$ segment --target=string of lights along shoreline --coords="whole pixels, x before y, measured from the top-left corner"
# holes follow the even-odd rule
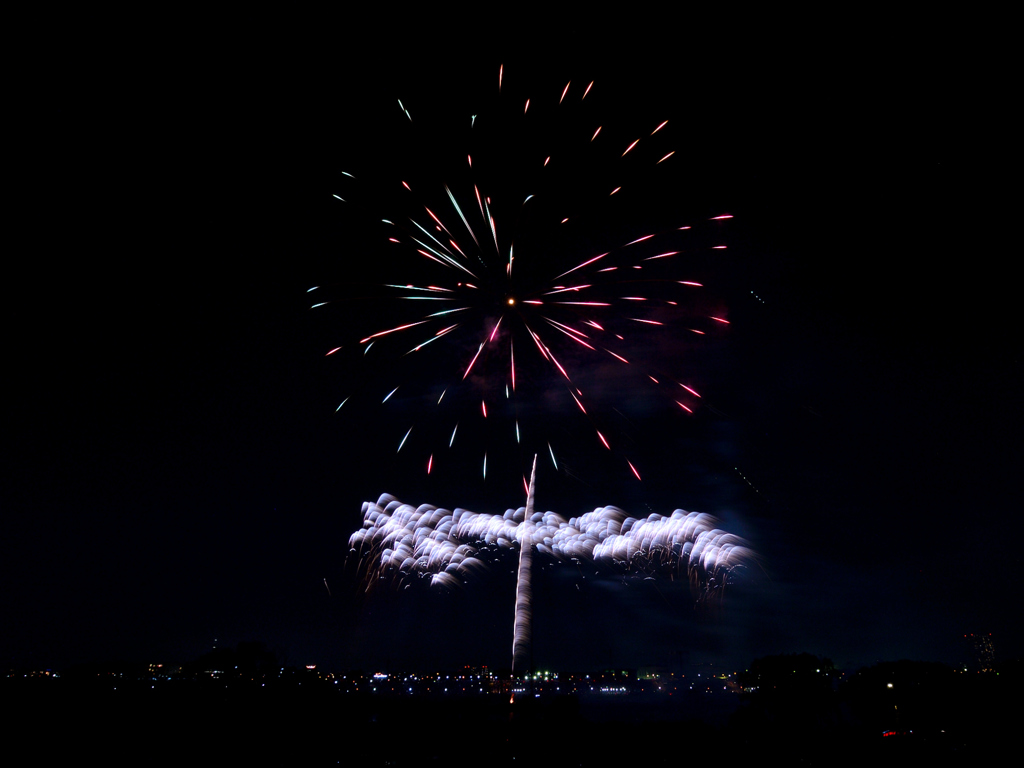
[[[511,445],[521,458],[523,490],[530,457],[540,452],[558,468],[561,439],[580,443],[584,450],[611,451],[625,478],[642,479],[643,463],[635,441],[617,438],[607,392],[597,392],[611,376],[628,377],[629,386],[606,386],[620,397],[636,392],[675,417],[688,418],[700,405],[699,379],[683,351],[724,333],[729,322],[724,308],[706,291],[698,273],[723,255],[728,212],[688,222],[662,212],[644,229],[643,215],[656,208],[672,208],[668,192],[685,174],[686,153],[673,148],[679,141],[667,119],[624,130],[608,123],[622,120],[621,112],[601,105],[601,84],[574,81],[538,87],[532,99],[501,67],[494,92],[481,97],[481,113],[452,116],[443,141],[467,148],[460,161],[438,172],[428,166],[445,153],[433,147],[408,104],[398,101],[402,140],[394,155],[426,145],[405,167],[394,169],[394,157],[373,157],[339,174],[337,193],[346,227],[372,226],[380,250],[345,258],[360,275],[386,269],[384,281],[322,285],[309,289],[314,311],[349,313],[338,323],[336,342],[325,352],[346,379],[336,410],[342,417],[353,409],[382,408],[376,443],[413,453],[426,475],[443,467],[476,463],[486,481],[488,456]],[[582,419],[571,437],[550,430],[553,415]],[[647,206],[644,187],[653,187],[661,199]]]

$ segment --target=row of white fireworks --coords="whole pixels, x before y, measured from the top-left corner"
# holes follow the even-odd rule
[[[493,547],[519,551],[512,668],[520,667],[529,651],[532,620],[531,564],[534,552],[559,560],[610,565],[627,572],[645,574],[665,571],[687,576],[697,602],[719,599],[737,571],[751,563],[754,553],[743,539],[718,527],[718,520],[709,514],[678,509],[667,516],[656,514],[636,519],[617,507],[603,507],[569,520],[553,512],[533,511],[536,460],[526,506],[500,514],[479,514],[459,508],[451,511],[425,504],[415,508],[384,493],[376,503],[363,502],[363,526],[349,537],[350,555],[358,557],[360,570],[368,586],[388,579],[399,583],[414,577],[429,578],[434,587],[456,587],[487,566],[481,555],[482,548]]]

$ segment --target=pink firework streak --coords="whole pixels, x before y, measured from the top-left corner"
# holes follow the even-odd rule
[[[727,332],[725,309],[704,296],[697,265],[721,256],[728,213],[698,221],[660,223],[646,231],[630,223],[617,224],[617,244],[601,253],[587,252],[598,224],[636,218],[623,206],[636,205],[648,177],[661,189],[670,188],[681,171],[672,122],[663,119],[620,135],[607,122],[618,113],[598,106],[600,84],[567,82],[526,94],[512,72],[500,68],[495,117],[487,113],[451,117],[465,132],[460,158],[449,179],[421,178],[417,167],[389,171],[383,160],[364,173],[341,173],[338,203],[352,209],[364,204],[366,176],[394,202],[364,218],[383,223],[379,251],[363,255],[360,269],[379,266],[394,278],[373,286],[369,307],[344,326],[366,329],[332,344],[326,354],[347,372],[363,361],[376,371],[338,398],[351,412],[360,400],[394,408],[414,393],[411,377],[426,387],[422,372],[428,368],[441,396],[396,428],[400,448],[419,454],[427,475],[453,463],[454,430],[461,418],[466,434],[489,436],[475,449],[485,458],[488,441],[507,439],[526,457],[545,444],[556,463],[542,408],[575,407],[601,445],[619,459],[625,476],[641,481],[643,466],[632,441],[621,440],[600,408],[590,407],[608,374],[633,376],[675,418],[686,418],[698,409],[696,372],[680,367],[680,354],[647,353]],[[609,183],[579,182],[579,169],[601,168]],[[403,374],[399,368],[432,353],[442,360]],[[399,102],[411,145],[419,135],[406,105]],[[326,300],[313,303],[317,311],[343,302]],[[464,411],[466,402],[480,403],[473,418]]]

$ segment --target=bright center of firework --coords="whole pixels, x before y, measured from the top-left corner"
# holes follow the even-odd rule
[[[513,306],[515,305],[515,301],[514,297],[508,297],[507,302],[508,306]]]

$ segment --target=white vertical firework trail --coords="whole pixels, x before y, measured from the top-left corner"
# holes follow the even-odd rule
[[[537,457],[535,454],[530,480],[522,533],[519,537],[520,547],[514,625],[512,670],[514,675],[517,670],[523,671],[522,664],[529,664],[530,647],[532,636],[532,597],[531,574],[533,539],[533,522],[536,468]]]

